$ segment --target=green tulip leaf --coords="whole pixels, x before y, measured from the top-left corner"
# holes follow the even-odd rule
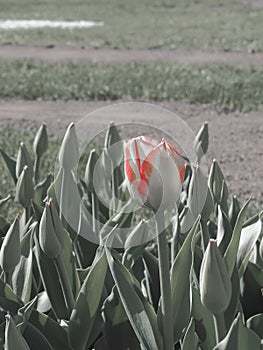
[[[30,349],[47,350],[54,350],[54,349],[48,341],[46,337],[33,325],[30,323],[28,323],[23,335],[28,344],[30,348]]]
[[[0,310],[8,311],[12,313],[12,314],[16,314],[18,309],[23,305],[23,303],[21,299],[15,294],[9,285],[5,283],[1,278],[0,280]]]
[[[241,319],[241,315],[239,314],[233,323],[229,331],[224,339],[212,349],[214,350],[234,350],[232,349],[245,350],[251,349],[256,350],[260,350],[260,338],[252,331],[244,326]]]
[[[200,346],[202,350],[210,350],[216,345],[216,341],[213,317],[212,313],[202,304],[199,291],[194,287],[192,287],[192,303],[191,314],[195,321],[196,331],[201,342]]]
[[[1,149],[0,148],[0,152],[5,163],[10,174],[12,179],[13,179],[14,183],[15,185],[17,181],[16,172],[16,159],[13,158],[8,155]]]
[[[235,194],[231,199],[231,201],[229,209],[229,214],[228,214],[232,228],[234,229],[235,225],[236,225],[237,219],[241,209],[239,202]],[[246,203],[245,206],[247,205]]]
[[[200,218],[199,216],[191,230],[188,234],[181,248],[176,257],[171,270],[171,284],[172,300],[172,304],[174,327],[174,339],[175,343],[181,338],[183,331],[187,326],[189,322],[190,318],[190,273],[192,265],[192,252],[191,247],[192,241],[195,235],[199,229]]]
[[[237,264],[239,271],[240,277],[243,274],[246,268],[252,251],[261,233],[262,226],[262,222],[259,217],[258,217],[257,221],[249,225],[244,227],[241,232],[238,250],[237,255]]]
[[[23,334],[28,323],[28,321],[33,311],[36,306],[37,302],[37,297],[36,297],[31,301],[29,302],[19,309],[17,315],[14,317],[16,317],[16,321],[17,327],[20,331]]]
[[[263,339],[263,313],[259,314],[257,314],[249,318],[246,323],[248,328],[249,328],[253,331],[262,339]]]
[[[201,159],[204,154],[206,154],[207,150],[208,150],[209,138],[208,128],[208,124],[209,123],[205,122],[200,129],[198,133],[195,138],[194,143],[194,149],[198,157],[198,159]]]
[[[262,295],[263,277],[263,269],[254,263],[248,262],[247,268],[245,272],[242,277],[242,281],[241,298],[242,308],[246,318],[251,317],[251,316],[260,312],[263,313],[263,299]]]
[[[104,286],[107,269],[107,262],[106,257],[104,252],[90,269],[89,273],[84,281],[79,293],[77,297],[76,303],[72,312],[69,323],[69,341],[73,349],[85,349],[87,343],[90,335],[95,318],[99,310],[103,290]]]
[[[12,275],[12,284],[14,292],[26,303],[29,302],[31,294],[32,279],[33,259],[32,244],[33,246],[32,236],[36,227],[37,223],[34,224],[29,231],[23,238],[21,242],[21,257],[18,265],[16,266]]]
[[[192,176],[190,182],[188,193],[187,205],[190,209],[190,210],[194,217],[197,217],[201,212],[205,203],[206,195],[208,191],[207,178],[207,173],[206,175],[200,166],[194,168]]]
[[[192,318],[186,331],[183,342],[182,346],[182,350],[190,350],[188,349],[194,350],[198,350],[199,343],[199,339],[195,331],[195,326],[194,319]]]
[[[143,260],[145,268],[145,273],[148,279],[148,281],[150,289],[151,299],[153,306],[157,309],[158,304],[160,297],[160,287],[159,274],[158,261],[156,257],[151,253],[146,250],[145,250],[143,254]]]
[[[1,215],[0,217],[0,236],[5,236],[7,231],[8,231],[9,225],[9,224]]]
[[[237,217],[232,236],[231,240],[224,255],[224,259],[230,274],[231,275],[233,271],[236,262],[236,258],[239,246],[241,233],[243,224],[247,210],[248,205],[250,201],[249,199],[244,205],[239,213]]]
[[[58,319],[65,319],[68,317],[68,313],[64,298],[63,292],[59,280],[59,276],[55,265],[53,260],[48,257],[42,250],[39,245],[38,240],[35,235],[35,246],[33,249],[36,259],[39,272],[43,285],[52,306],[52,310]]]
[[[17,328],[11,316],[7,314],[6,319],[5,338],[5,349],[8,350],[12,350],[16,349],[23,350],[30,350],[30,349],[27,343]]]
[[[158,344],[158,339],[160,342],[160,336],[156,334],[158,329],[157,322],[157,318],[154,319],[154,327],[152,325],[144,305],[134,288],[134,283],[133,278],[128,271],[119,261],[114,259],[110,253],[107,247],[106,252],[109,266],[114,280],[116,284],[124,308],[136,335],[141,344],[141,346],[147,350],[156,350],[161,349],[160,344]]]
[[[52,180],[53,177],[51,173],[49,174],[48,174],[46,178],[35,186],[34,196],[34,200],[37,204],[42,205],[44,200],[47,196],[47,192],[51,184]]]
[[[217,239],[217,244],[222,255],[223,255],[226,250],[231,239],[232,233],[232,228],[229,221],[228,217],[222,209],[220,205],[218,205],[218,211],[217,230],[217,234],[216,241]]]
[[[59,257],[61,260],[67,273],[69,280],[70,285],[72,289],[73,295],[76,297],[79,291],[80,287],[80,283],[78,275],[76,268],[76,259],[74,255],[73,254],[73,244],[67,231],[65,230],[64,229],[63,242],[63,247]]]
[[[38,310],[33,310],[31,314],[29,319],[29,323],[35,327],[47,340],[49,343],[53,348],[54,349],[58,349],[69,350],[71,349],[68,343],[67,336],[67,331],[55,321],[55,320],[48,316],[43,313],[36,311]]]
[[[237,313],[239,297],[240,297],[240,282],[237,267],[235,266],[233,270],[231,278],[232,292],[231,299],[229,304],[225,312],[224,313],[224,317],[227,330],[228,329],[229,329]]]
[[[112,288],[112,292],[109,296],[105,301],[103,305],[102,312],[105,328],[105,339],[107,346],[111,349],[120,350],[129,348],[136,350],[141,349],[139,343],[125,311],[117,290],[116,285]]]

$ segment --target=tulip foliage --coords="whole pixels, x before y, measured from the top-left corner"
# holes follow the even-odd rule
[[[123,162],[112,170],[115,155],[110,152],[110,147],[121,140],[116,127],[111,123],[101,153],[94,149],[89,153],[83,177],[78,178],[74,172],[79,160],[78,142],[74,124],[70,124],[58,155],[59,170],[55,176],[41,173],[41,160],[48,146],[48,138],[45,124],[39,129],[33,145],[20,144],[16,160],[1,150],[1,154],[15,185],[15,200],[21,205],[21,212],[10,222],[0,216],[1,247],[0,252],[0,347],[9,350],[23,349],[86,350],[126,350],[130,349],[165,350],[179,349],[186,350],[207,350],[260,349],[263,336],[263,258],[262,213],[249,214],[249,201],[244,203],[235,196],[229,195],[226,182],[218,163],[213,161],[207,179],[199,175],[200,169],[186,166],[181,177],[166,175],[165,181],[180,183],[180,195],[169,225],[163,231],[160,240],[151,232],[156,228],[147,224],[149,212],[129,211],[131,191],[127,185]],[[199,162],[208,149],[208,125],[204,124],[194,140],[193,148],[196,153],[196,158]],[[203,188],[207,188],[206,200],[201,210],[197,203]],[[116,229],[134,227],[124,241]],[[11,203],[11,196],[0,200],[0,214],[4,212],[2,207]],[[98,158],[101,178],[93,178],[94,170]],[[76,189],[83,205],[75,206]],[[101,197],[109,199],[109,209],[102,201]],[[167,193],[173,193],[172,182],[167,187]],[[122,207],[117,199],[127,200]],[[90,218],[85,215],[83,207],[90,214]],[[142,176],[140,169],[134,169]]]

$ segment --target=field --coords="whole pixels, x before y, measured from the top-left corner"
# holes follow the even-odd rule
[[[105,23],[104,27],[85,30],[75,30],[70,32],[59,30],[18,31],[2,33],[0,39],[2,43],[39,44],[66,44],[90,47],[135,48],[145,48],[158,49],[163,48],[178,49],[183,48],[190,49],[194,48],[203,50],[214,49],[229,51],[262,52],[263,48],[262,30],[263,14],[263,9],[261,1],[245,1],[237,0],[230,3],[224,0],[219,2],[204,0],[195,1],[193,0],[185,2],[180,0],[175,3],[171,0],[146,0],[142,1],[136,0],[131,2],[118,0],[88,1],[89,2],[64,0],[62,6],[60,0],[50,1],[27,1],[23,0],[18,2],[14,1],[8,2],[0,1],[1,12],[0,17],[3,19],[8,18],[35,19],[39,18],[48,19],[61,19],[72,20],[81,19],[100,20]]]
[[[0,0],[0,19],[98,20],[104,23],[103,27],[68,30],[57,29],[13,30],[0,30],[0,284],[0,349],[20,350],[112,350],[224,350],[259,350],[263,324],[262,293],[263,242],[262,238],[263,180],[262,166],[263,152],[263,5],[261,0],[210,1],[206,0],[136,0],[66,1],[52,0]],[[109,150],[116,140],[142,134],[142,126],[135,125],[108,128],[102,148],[92,142],[93,152],[84,152],[76,178],[72,170],[78,161],[74,122],[79,123],[88,114],[112,104],[131,101],[144,102],[165,108],[177,114],[195,132],[194,153],[202,167],[180,167],[181,193],[177,199],[178,209],[167,219],[154,205],[148,192],[147,208],[129,210],[132,187],[126,187],[130,174],[128,167],[118,166],[109,178],[116,154],[112,155]],[[80,131],[102,129],[116,119],[134,121],[133,117],[113,111],[103,119],[93,117]],[[154,113],[145,110],[146,131],[153,126],[175,132],[178,125],[176,118],[155,121]],[[144,178],[153,192],[161,186],[156,176],[153,190],[147,181],[148,167],[139,168],[140,181]],[[209,171],[208,179],[204,177],[200,146],[205,152]],[[177,166],[188,159],[168,146]],[[97,178],[93,179],[97,157],[102,152],[102,158]],[[48,145],[44,127],[41,137],[35,134],[43,122],[47,125]],[[136,158],[133,167],[141,166],[138,158],[138,140],[134,143]],[[162,186],[167,186],[165,167],[160,168]],[[158,145],[154,155],[168,150],[167,143]],[[162,196],[171,196],[175,189],[172,185]],[[157,233],[149,219],[151,214],[155,220]],[[137,192],[144,200],[142,186]],[[61,141],[69,124],[68,130],[61,147]],[[76,192],[81,198],[81,204],[77,201]],[[181,143],[186,135],[181,132]],[[54,169],[59,170],[54,180]],[[165,219],[169,224],[163,229]],[[206,193],[206,202],[201,202]]]

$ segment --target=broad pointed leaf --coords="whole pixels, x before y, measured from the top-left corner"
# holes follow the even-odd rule
[[[252,331],[244,326],[241,319],[240,313],[233,323],[229,331],[224,339],[212,349],[214,350],[231,350],[235,349],[242,350],[246,350],[251,349],[256,350],[260,350],[260,338]]]
[[[134,288],[134,283],[132,277],[129,272],[119,261],[114,259],[111,255],[109,250],[106,247],[106,250],[109,266],[116,285],[125,310],[133,328],[135,333],[143,348],[147,350],[157,350],[161,349],[158,345],[157,341],[159,341],[155,337],[153,328],[144,306]],[[155,329],[158,330],[157,320],[155,320]]]
[[[187,327],[190,319],[190,274],[192,263],[192,254],[191,245],[193,238],[197,232],[199,228],[200,217],[199,216],[191,230],[188,234],[185,240],[183,245],[177,255],[172,267],[171,274],[172,305],[174,326],[174,339],[175,343],[181,338],[183,330]]]
[[[95,318],[99,310],[107,269],[107,262],[106,257],[104,252],[101,257],[97,261],[91,268],[81,288],[77,298],[76,303],[71,315],[69,323],[69,341],[73,349],[85,349],[86,345],[88,341]]]

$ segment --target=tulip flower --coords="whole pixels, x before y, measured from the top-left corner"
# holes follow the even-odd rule
[[[181,187],[185,172],[186,162],[185,158],[171,145],[164,139],[159,143],[155,140],[144,136],[140,136],[132,139],[124,144],[125,162],[125,174],[129,190],[134,199],[140,204],[150,207],[155,211],[166,208],[177,201],[181,192]]]

